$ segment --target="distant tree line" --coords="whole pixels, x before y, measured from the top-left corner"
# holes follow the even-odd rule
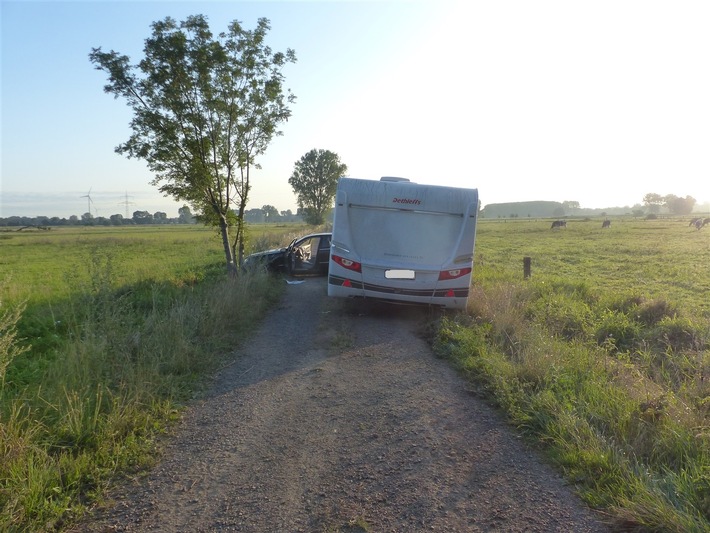
[[[40,216],[35,217],[15,216],[0,218],[0,226],[11,227],[45,227],[68,226],[113,226],[136,225],[181,224],[193,224],[201,222],[200,217],[193,215],[188,205],[178,209],[178,217],[171,218],[164,212],[158,211],[152,214],[147,211],[134,211],[132,217],[128,218],[120,214],[115,214],[108,217],[95,216],[88,212],[80,216],[73,215],[67,218]],[[300,207],[295,214],[290,209],[281,211],[271,205],[264,205],[263,207],[247,210],[244,216],[245,221],[249,223],[280,223],[301,222],[304,218]]]
[[[609,216],[630,214],[637,217],[666,213],[672,215],[687,215],[694,211],[707,212],[710,208],[708,204],[698,205],[696,200],[689,195],[684,198],[673,195],[662,195],[650,193],[643,197],[643,204],[639,203],[632,206],[626,206],[599,208],[583,208],[578,201],[565,201],[561,202],[543,201],[516,202],[487,204],[481,211],[481,218],[519,218],[581,216]]]
[[[649,193],[644,196],[643,200],[648,209],[649,213],[654,214],[660,213],[662,209],[666,209],[670,214],[681,215],[687,215],[692,212],[697,202],[695,198],[688,196],[684,198],[676,196],[671,194],[663,196],[656,193]]]
[[[15,216],[0,218],[0,226],[13,227],[44,227],[67,226],[113,226],[159,224],[193,224],[198,222],[188,206],[184,206],[178,209],[178,216],[170,219],[167,214],[159,211],[152,214],[147,211],[134,211],[132,218],[127,218],[120,214],[114,214],[109,217],[95,216],[88,212],[80,216],[72,215],[67,218],[40,216],[35,217]]]
[[[280,211],[275,207],[271,205],[265,205],[261,208],[257,208],[246,210],[244,214],[244,220],[248,223],[274,223],[279,222],[283,223],[288,222],[301,222],[303,218],[302,210],[299,208],[295,214],[290,210]]]

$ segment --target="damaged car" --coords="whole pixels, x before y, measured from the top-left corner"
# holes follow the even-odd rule
[[[331,233],[316,233],[294,239],[287,247],[259,252],[251,254],[244,259],[243,268],[248,269],[263,267],[272,272],[288,273],[293,276],[318,275],[322,276],[327,275],[330,255]]]

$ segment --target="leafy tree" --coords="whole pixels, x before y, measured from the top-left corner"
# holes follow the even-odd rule
[[[123,216],[120,214],[114,214],[110,216],[110,220],[112,225],[122,225],[123,223]]]
[[[153,224],[153,215],[147,211],[134,211],[132,219],[137,224]]]
[[[292,175],[289,179],[289,183],[297,197],[297,202],[304,215],[304,219],[308,224],[315,225],[322,224],[325,219],[325,215],[332,206],[339,178],[347,173],[347,166],[341,162],[339,156],[331,151],[320,149],[312,149],[297,161]]]
[[[674,195],[668,195],[664,198],[665,204],[670,213],[678,215],[686,215],[691,213],[697,201],[692,196],[687,196],[684,198],[678,197]]]
[[[664,197],[658,194],[654,193],[649,193],[644,196],[643,201],[648,208],[650,213],[657,213],[660,211],[660,207],[664,205],[665,201]]]
[[[279,220],[279,212],[274,206],[270,205],[264,205],[261,209],[264,214],[266,222],[273,222]]]
[[[108,75],[105,92],[124,98],[133,112],[132,133],[129,140],[115,148],[118,153],[145,160],[156,176],[152,182],[163,193],[191,205],[201,220],[219,228],[228,270],[237,273],[236,262],[241,260],[244,246],[244,213],[250,188],[250,169],[259,167],[255,159],[263,153],[274,136],[282,133],[276,128],[292,114],[287,104],[296,100],[290,92],[284,96],[282,68],[287,63],[296,61],[293,50],[275,53],[263,42],[270,26],[266,18],[259,19],[255,30],[245,30],[238,21],[230,22],[227,31],[214,37],[204,16],[196,14],[179,23],[169,17],[152,24],[152,35],[144,42],[145,59],[132,66],[127,56],[93,47],[89,57],[94,66]]]
[[[178,209],[178,223],[183,224],[190,224],[194,222],[194,218],[189,207],[185,205]]]
[[[165,224],[167,221],[167,213],[158,211],[153,214],[153,219],[155,223],[161,224]]]
[[[251,223],[261,223],[265,221],[265,216],[263,210],[259,208],[253,208],[245,211],[244,216],[245,220]]]

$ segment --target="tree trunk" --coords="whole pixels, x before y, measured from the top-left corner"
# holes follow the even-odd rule
[[[220,232],[225,253],[227,272],[231,275],[236,275],[237,269],[234,259],[234,255],[230,245],[228,224],[226,217],[222,215],[220,218]]]

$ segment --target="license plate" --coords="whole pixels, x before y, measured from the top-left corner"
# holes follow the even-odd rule
[[[385,279],[402,279],[411,280],[415,279],[415,271],[402,269],[401,270],[395,269],[390,270],[385,270]]]

